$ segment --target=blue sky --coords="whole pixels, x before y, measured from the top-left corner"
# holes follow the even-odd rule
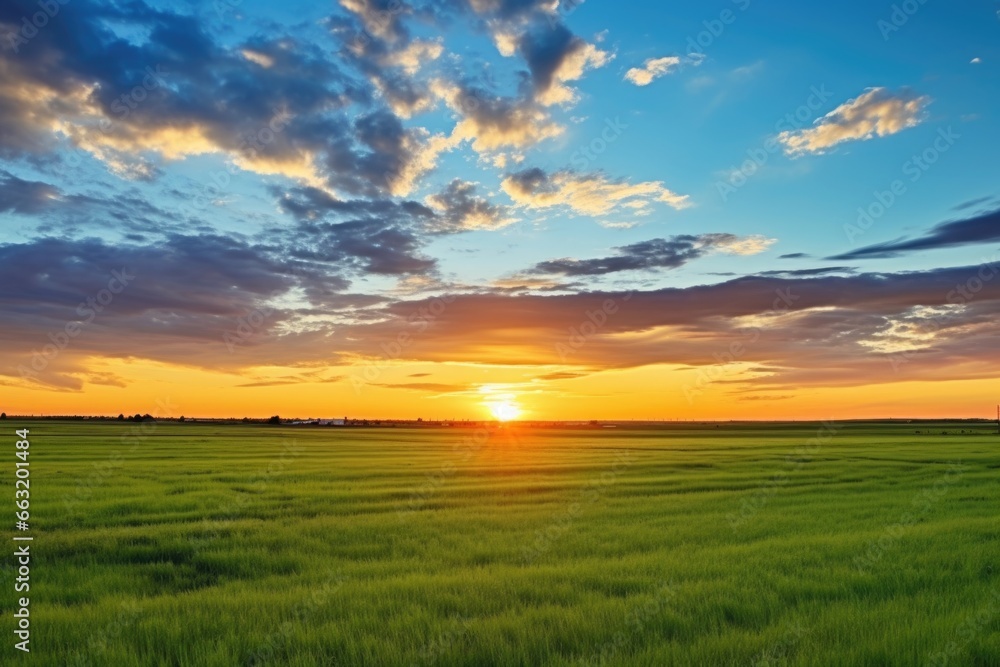
[[[39,24],[35,2],[10,2],[0,13],[5,121],[0,121],[0,243],[15,264],[55,238],[66,253],[51,268],[35,264],[7,294],[11,352],[2,371],[12,387],[87,390],[86,358],[111,354],[111,343],[62,355],[65,368],[47,378],[24,378],[19,362],[67,304],[85,243],[122,259],[161,251],[165,270],[205,302],[189,311],[160,303],[155,290],[136,302],[130,316],[145,318],[142,331],[179,349],[200,338],[214,340],[234,315],[266,304],[280,311],[253,357],[205,364],[238,374],[255,367],[345,363],[372,353],[355,344],[371,326],[392,327],[402,305],[445,294],[551,304],[587,294],[684,290],[747,280],[877,280],[977,266],[997,250],[997,147],[1000,143],[1000,2],[795,4],[744,0],[615,6],[547,0],[344,1],[337,3],[236,1],[120,3],[75,0]],[[855,329],[849,312],[839,326],[853,337],[844,361],[933,305],[924,294],[895,303],[871,328]],[[178,361],[132,330],[121,324],[127,357],[169,363]],[[306,332],[327,341],[295,361],[287,350]],[[640,362],[594,359],[587,373]],[[793,369],[797,363],[760,354],[762,367]],[[879,249],[903,239],[925,239],[912,248]],[[621,335],[667,325],[622,324]],[[249,132],[265,138],[251,155],[244,140]],[[859,209],[876,213],[865,230],[857,227]],[[699,365],[701,357],[665,357],[662,362]],[[413,363],[440,360],[414,352]],[[201,252],[219,262],[207,270]]]

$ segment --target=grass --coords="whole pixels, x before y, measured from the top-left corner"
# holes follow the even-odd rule
[[[6,421],[11,454],[2,474],[12,479],[14,428],[31,427],[32,542],[32,664],[142,666],[325,665],[993,665],[1000,664],[1000,440],[987,425],[847,424],[830,434],[817,424],[679,425],[657,430],[498,430],[474,440],[472,429],[324,429],[160,423],[141,432],[135,424]],[[13,608],[12,557],[2,562],[6,608]],[[4,663],[15,650],[0,648]]]

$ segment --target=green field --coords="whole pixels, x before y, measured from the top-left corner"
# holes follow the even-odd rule
[[[831,430],[816,424],[677,425],[661,429],[496,430],[448,429],[336,429],[164,423],[22,422],[8,419],[4,481],[14,536],[14,428],[31,428],[31,656],[13,650],[14,558],[2,560],[5,637],[0,664],[127,666],[342,665],[1000,665],[1000,439],[989,424],[847,424]]]

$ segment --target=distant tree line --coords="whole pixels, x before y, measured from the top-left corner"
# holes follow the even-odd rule
[[[123,414],[119,414],[117,418],[118,421],[145,422],[157,421],[150,413],[142,414],[137,413],[133,416],[127,417]]]

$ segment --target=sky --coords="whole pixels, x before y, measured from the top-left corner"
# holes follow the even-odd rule
[[[793,419],[991,416],[998,400],[1000,283],[1000,1],[803,3],[726,0],[609,5],[596,0],[341,0],[337,2],[12,0],[0,6],[0,409],[10,414],[119,414],[458,419]]]

